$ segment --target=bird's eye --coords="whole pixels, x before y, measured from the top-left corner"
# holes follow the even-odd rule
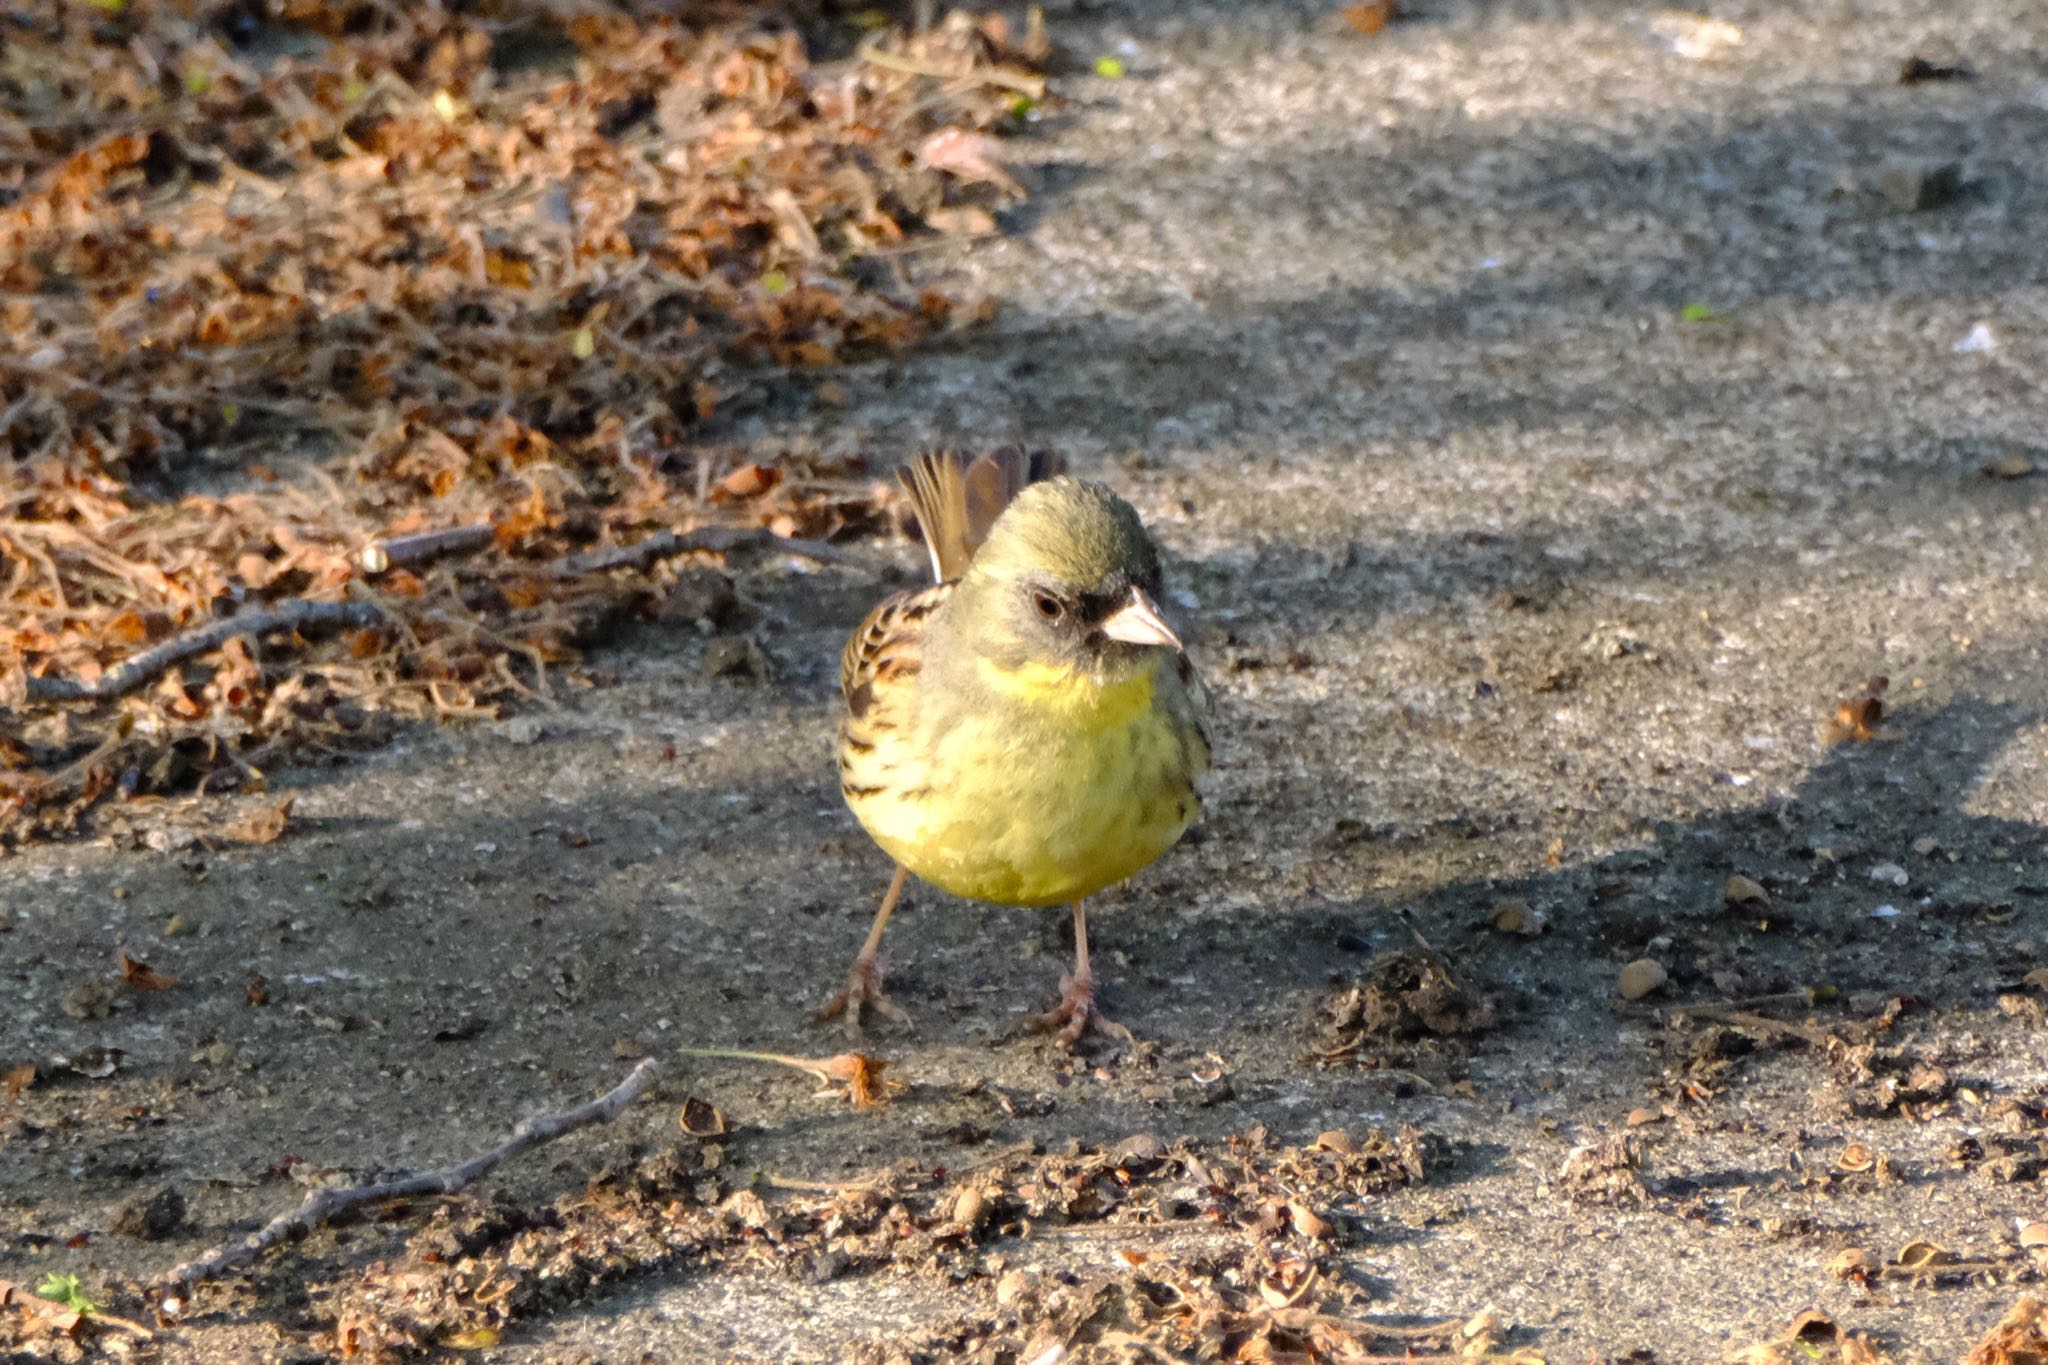
[[[1058,598],[1043,590],[1033,591],[1032,598],[1033,604],[1041,616],[1048,621],[1058,621],[1064,613],[1064,606]]]

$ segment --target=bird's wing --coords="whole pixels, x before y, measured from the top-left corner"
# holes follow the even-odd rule
[[[1051,451],[1026,451],[1018,447],[1007,447],[975,456],[954,450],[931,450],[918,455],[899,475],[912,503],[933,567],[936,582],[945,583],[957,579],[965,570],[998,517],[1023,486],[1064,473],[1065,459]]]
[[[842,655],[840,685],[850,723],[857,725],[870,719],[877,691],[888,691],[894,683],[914,677],[920,669],[927,619],[953,592],[950,582],[919,590],[894,593],[878,604],[850,637]]]

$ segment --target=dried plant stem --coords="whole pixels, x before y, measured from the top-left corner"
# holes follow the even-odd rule
[[[920,61],[869,45],[861,48],[859,55],[861,60],[891,71],[971,84],[986,84],[1016,91],[1034,99],[1043,98],[1046,86],[1045,78],[1000,67],[975,68],[971,69],[948,67]]]
[[[791,1067],[808,1073],[827,1087],[826,1094],[835,1082],[847,1084],[849,1098],[856,1108],[874,1107],[905,1088],[903,1082],[882,1077],[889,1064],[883,1059],[850,1052],[823,1058],[808,1058],[782,1054],[735,1049],[707,1048],[681,1048],[682,1055],[759,1061]]]
[[[306,1234],[341,1213],[363,1205],[425,1195],[451,1195],[468,1188],[506,1160],[595,1123],[613,1121],[654,1083],[658,1067],[652,1058],[641,1060],[622,1082],[602,1096],[567,1112],[522,1121],[502,1143],[463,1163],[427,1172],[349,1187],[320,1189],[240,1242],[224,1245],[197,1259],[180,1265],[153,1281],[151,1287],[166,1315],[174,1315],[179,1307],[171,1300],[195,1285],[215,1279],[285,1241]]]
[[[367,602],[329,602],[289,599],[266,608],[221,619],[187,631],[133,655],[91,682],[75,679],[32,677],[27,680],[30,701],[105,700],[124,695],[147,683],[173,665],[225,643],[228,639],[282,629],[364,626],[381,616],[379,608]]]
[[[842,1181],[820,1181],[787,1176],[764,1170],[756,1176],[758,1183],[774,1188],[796,1192],[836,1194],[870,1192],[887,1188],[890,1177],[895,1173],[889,1167],[880,1171]]]

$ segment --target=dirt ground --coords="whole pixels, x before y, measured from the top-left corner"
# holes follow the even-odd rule
[[[790,1184],[969,1165],[1019,1144],[1076,1161],[1142,1134],[1211,1155],[1254,1127],[1290,1151],[1327,1130],[1420,1130],[1422,1177],[1327,1202],[1315,1264],[1355,1312],[1392,1323],[1497,1313],[1504,1343],[1552,1359],[1719,1360],[1816,1307],[1902,1362],[1960,1359],[2038,1275],[2018,1229],[2048,1215],[2048,976],[2048,676],[2048,402],[2048,11],[2032,1],[1714,4],[1741,42],[1632,4],[1414,0],[1409,18],[1367,38],[1327,5],[1074,3],[1049,16],[1080,69],[1016,171],[1033,191],[998,241],[913,255],[912,272],[968,278],[1005,301],[1003,318],[962,347],[838,375],[843,402],[787,394],[734,422],[731,439],[902,456],[933,440],[1050,445],[1131,496],[1167,548],[1174,600],[1220,709],[1206,824],[1094,919],[1111,1009],[1145,1041],[1072,1060],[1017,1025],[1050,1001],[1065,952],[1060,915],[982,908],[916,889],[888,939],[892,986],[917,1026],[869,1037],[909,1091],[860,1111],[793,1071],[679,1055],[689,1045],[825,1055],[843,1044],[808,1013],[839,982],[888,871],[836,798],[830,752],[838,644],[878,593],[921,572],[911,546],[874,545],[875,572],[758,560],[733,567],[767,671],[719,672],[732,646],[687,624],[645,627],[591,657],[548,706],[488,726],[409,732],[371,756],[274,775],[297,802],[284,839],[251,847],[218,836],[261,798],[123,809],[106,834],[0,862],[1,1062],[39,1061],[45,1076],[0,1108],[0,1280],[67,1272],[112,1290],[255,1227],[319,1180],[446,1163],[486,1147],[523,1115],[580,1102],[652,1054],[665,1077],[627,1116],[508,1167],[494,1185],[523,1208],[581,1189],[609,1164],[672,1144],[685,1095],[724,1110],[730,1187],[801,1204]],[[1205,1250],[1219,1233],[1070,1217],[984,1231],[944,1264],[668,1255],[520,1318],[472,1358],[505,1361],[825,1360],[1000,1351],[1006,1273],[1077,1287]],[[167,1361],[317,1361],[335,1351],[335,1305],[429,1217],[424,1207],[314,1237],[194,1300],[191,1318],[144,1349]],[[1389,1042],[1344,1009],[1420,932],[1468,996]],[[1918,1240],[1961,1258],[1947,1273],[1831,1274],[1847,1248],[1888,1263]],[[169,1185],[187,1209],[154,1241],[114,1232],[120,1206]],[[181,980],[164,991],[100,990],[120,948]],[[1828,733],[1838,703],[1890,678],[1869,738]],[[1659,992],[1624,1002],[1617,973],[1644,956],[1669,970]],[[1970,76],[1901,83],[1910,57]],[[1074,1359],[1127,1359],[1082,1330]]]

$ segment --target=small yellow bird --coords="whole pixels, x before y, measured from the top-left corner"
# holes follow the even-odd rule
[[[856,817],[898,866],[844,988],[819,1014],[843,1015],[855,1035],[865,1006],[907,1023],[907,1016],[883,992],[875,955],[909,873],[962,897],[1025,908],[1072,903],[1076,957],[1055,1008],[1031,1022],[1073,1044],[1090,1030],[1130,1037],[1096,1007],[1083,899],[1134,874],[1169,849],[1200,813],[1195,781],[1208,767],[1207,695],[1156,602],[1162,576],[1157,551],[1133,508],[1103,486],[1064,476],[1056,457],[1007,449],[973,459],[945,451],[923,454],[903,475],[938,585],[885,598],[855,631],[842,656],[838,762],[842,793]]]

